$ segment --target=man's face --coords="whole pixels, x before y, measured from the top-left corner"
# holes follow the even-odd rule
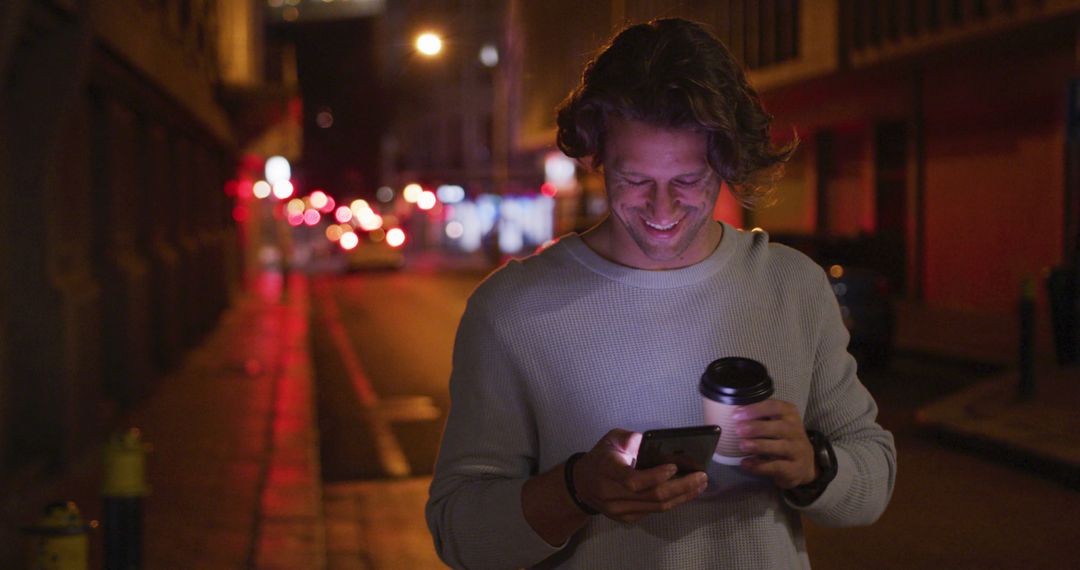
[[[670,269],[691,265],[708,257],[719,242],[722,228],[711,220],[720,189],[720,181],[706,160],[707,139],[704,133],[686,129],[667,129],[632,120],[609,118],[603,160],[605,182],[609,206],[609,253],[618,263],[643,269]]]

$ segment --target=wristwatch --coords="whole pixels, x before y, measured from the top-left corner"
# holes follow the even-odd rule
[[[824,492],[828,485],[835,477],[837,473],[837,462],[835,452],[827,437],[818,431],[808,430],[807,436],[813,448],[816,468],[819,472],[819,476],[811,482],[789,489],[784,492],[787,499],[796,506],[806,506],[812,503]]]

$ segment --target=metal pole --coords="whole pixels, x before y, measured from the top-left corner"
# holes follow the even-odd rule
[[[1021,296],[1019,303],[1019,373],[1018,394],[1019,400],[1030,400],[1035,396],[1036,384],[1034,370],[1034,340],[1035,312],[1035,283],[1033,279],[1027,278],[1023,280]]]
[[[114,435],[106,446],[103,493],[104,501],[105,570],[140,570],[142,566],[142,542],[143,498],[148,492],[145,476],[145,456],[150,447],[141,441],[141,432],[135,427],[126,432]]]

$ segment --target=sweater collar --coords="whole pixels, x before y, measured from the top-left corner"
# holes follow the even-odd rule
[[[693,265],[677,269],[663,270],[643,270],[622,265],[604,258],[587,246],[578,233],[567,234],[558,240],[558,245],[564,247],[577,262],[594,272],[615,281],[639,288],[660,289],[683,287],[701,282],[715,275],[727,263],[736,247],[736,241],[744,238],[743,233],[725,222],[717,222],[723,224],[723,235],[719,244],[707,258]]]

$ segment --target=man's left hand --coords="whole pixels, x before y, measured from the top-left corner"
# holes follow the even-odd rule
[[[808,439],[797,406],[781,400],[770,399],[761,402],[741,407],[733,413],[733,417],[736,421],[736,431],[742,439],[741,450],[751,456],[742,461],[741,467],[750,473],[772,479],[779,488],[787,490],[816,480],[817,474],[813,449]]]

